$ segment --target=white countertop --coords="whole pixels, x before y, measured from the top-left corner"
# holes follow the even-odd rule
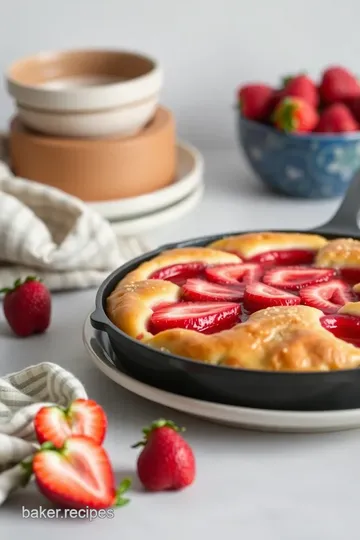
[[[203,529],[208,540],[228,539],[259,540],[358,540],[358,511],[360,492],[360,431],[320,435],[280,435],[242,431],[201,421],[150,403],[127,392],[98,372],[89,359],[82,344],[82,326],[86,316],[93,306],[95,290],[54,295],[52,326],[46,334],[22,340],[11,335],[1,313],[0,322],[1,375],[44,360],[51,360],[74,372],[86,386],[89,395],[103,405],[109,417],[109,428],[106,444],[118,477],[134,474],[137,451],[130,449],[130,445],[138,440],[141,428],[160,416],[165,416],[187,427],[187,438],[194,448],[198,467],[197,480],[193,487],[177,493],[146,494],[135,481],[130,505],[117,510],[114,518],[93,521],[62,519],[22,519],[22,505],[28,509],[47,506],[47,502],[32,486],[14,495],[0,510],[0,538],[7,540],[14,534],[26,534],[27,540],[63,540],[68,533],[78,533],[88,540],[107,538],[170,540],[194,540],[200,537]],[[200,206],[189,215],[152,235],[153,245],[206,234],[255,228],[309,228],[326,221],[339,205],[338,201],[317,202],[292,200],[269,194],[246,172],[236,151],[231,150],[205,154],[207,194]]]

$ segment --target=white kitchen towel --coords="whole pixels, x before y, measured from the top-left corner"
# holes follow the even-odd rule
[[[20,463],[25,459],[33,454],[37,447],[33,424],[33,420],[39,409],[45,405],[56,404],[65,407],[69,406],[76,398],[87,398],[86,390],[76,377],[56,364],[45,362],[37,365],[28,367],[21,371],[0,378],[0,506],[16,488],[20,487],[25,477],[24,470]]]
[[[0,289],[9,286],[18,278],[23,278],[29,275],[35,275],[42,279],[50,290],[77,289],[98,286],[110,272],[128,260],[139,255],[148,250],[143,241],[135,237],[118,239],[110,223],[79,199],[54,188],[14,176],[4,161],[0,161]]]

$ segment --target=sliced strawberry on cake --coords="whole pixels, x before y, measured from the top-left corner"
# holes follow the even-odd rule
[[[291,249],[289,250],[277,250],[264,252],[254,256],[247,260],[253,262],[258,263],[262,265],[277,265],[281,266],[286,265],[293,265],[312,264],[315,258],[316,252],[312,250]]]
[[[184,263],[171,265],[160,269],[154,272],[150,275],[150,279],[154,279],[165,280],[170,281],[176,284],[181,285],[188,279],[193,277],[197,277],[202,274],[206,266],[203,262],[191,262],[189,263]]]
[[[242,263],[238,264],[225,264],[207,267],[205,270],[205,276],[209,281],[221,284],[231,284],[235,285],[241,282],[246,284],[259,281],[263,272],[261,265],[253,263]]]
[[[310,286],[300,290],[301,303],[305,305],[319,309],[326,314],[335,313],[343,306],[354,299],[354,294],[350,286],[340,279],[335,279],[330,281]]]
[[[244,297],[244,306],[247,311],[254,312],[268,307],[281,306],[288,306],[300,304],[300,298],[297,296],[288,292],[274,288],[263,283],[258,282],[246,286]]]
[[[161,308],[154,312],[150,318],[149,331],[154,334],[156,334],[162,331],[175,328],[180,328],[187,329],[209,334],[232,327],[238,322],[241,311],[240,304],[231,302],[201,302],[197,303],[187,302],[182,302]]]
[[[182,288],[184,299],[196,302],[213,301],[234,302],[242,300],[244,295],[245,285],[239,283],[236,285],[224,285],[213,283],[200,279],[193,278],[195,279],[188,279]]]
[[[266,272],[263,277],[263,282],[267,285],[282,289],[291,290],[299,290],[306,287],[320,283],[326,282],[336,275],[336,270],[325,268],[316,268],[308,267],[295,266],[291,267],[284,267],[271,269]]]
[[[335,314],[328,314],[321,318],[321,323],[323,327],[339,338],[360,348],[360,302],[349,302],[339,310],[339,312]]]

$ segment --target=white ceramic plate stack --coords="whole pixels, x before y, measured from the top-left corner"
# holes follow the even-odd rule
[[[9,149],[12,168],[17,176],[56,187],[87,202],[101,214],[112,222],[117,232],[122,235],[138,234],[179,218],[194,208],[201,198],[203,190],[203,162],[198,151],[186,144],[176,142],[176,123],[173,113],[160,105],[160,94],[164,80],[162,68],[156,60],[146,55],[127,51],[75,50],[39,54],[15,62],[7,72],[7,88],[14,101],[17,115],[10,123]]]

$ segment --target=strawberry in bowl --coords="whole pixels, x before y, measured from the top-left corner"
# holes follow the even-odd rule
[[[342,66],[330,66],[325,69],[317,81],[305,74],[299,74],[286,78],[280,87],[274,89],[265,84],[244,84],[237,91],[237,119],[238,135],[240,146],[250,166],[258,178],[271,190],[294,197],[309,198],[329,198],[343,195],[356,171],[360,168],[360,156],[358,149],[360,138],[360,84],[355,75]]]

